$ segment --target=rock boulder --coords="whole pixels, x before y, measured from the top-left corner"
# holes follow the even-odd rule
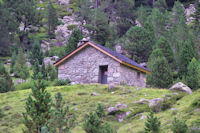
[[[182,91],[189,94],[192,94],[192,90],[187,86],[181,82],[179,82],[175,84],[170,88],[168,89],[173,90]]]

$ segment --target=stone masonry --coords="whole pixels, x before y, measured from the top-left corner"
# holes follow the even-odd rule
[[[120,63],[116,61],[107,55],[98,50],[91,46],[88,46],[83,49],[68,59],[60,65],[58,67],[58,78],[60,79],[64,79],[68,78],[72,81],[70,82],[83,83],[99,83],[99,75],[100,71],[98,67],[108,65],[108,75],[107,80],[108,84],[117,84],[124,83],[128,85],[136,86],[145,87],[146,83],[146,75],[140,72],[139,77],[138,75],[139,71],[130,68],[120,64]]]

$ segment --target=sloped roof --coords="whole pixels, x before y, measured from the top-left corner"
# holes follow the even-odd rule
[[[103,46],[96,43],[92,41],[88,41],[86,42],[73,51],[67,54],[62,58],[58,60],[58,61],[54,63],[54,66],[59,66],[59,64],[60,64],[76,53],[80,51],[80,50],[88,45],[89,45],[108,55],[109,56],[120,63],[132,68],[133,68],[146,73],[151,73],[149,72],[151,71],[146,68],[140,65],[134,61],[125,56],[114,51]]]

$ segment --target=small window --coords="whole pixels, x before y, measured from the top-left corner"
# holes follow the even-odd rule
[[[137,72],[137,79],[140,79],[140,72]]]

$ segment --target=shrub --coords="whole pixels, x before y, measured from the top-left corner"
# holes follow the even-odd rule
[[[192,106],[195,107],[200,107],[200,97],[196,98],[192,103]]]
[[[16,85],[16,89],[19,90],[21,90],[30,89],[34,84],[32,80],[30,81],[21,83],[21,84]]]
[[[157,117],[154,117],[154,113],[152,110],[147,117],[147,121],[145,123],[145,132],[147,133],[151,132],[155,133],[159,133],[160,131],[161,122],[159,121]]]
[[[0,117],[1,119],[4,115],[3,111],[4,110],[0,109]]]
[[[64,80],[60,79],[58,79],[54,85],[57,86],[69,85],[71,83],[69,79]]]
[[[96,114],[99,116],[97,117],[103,118],[101,117],[105,116],[104,106],[102,104],[98,104],[96,111]]]
[[[172,123],[171,129],[173,133],[187,133],[188,131],[188,127],[185,122],[186,121],[182,121],[176,118],[175,117]]]
[[[72,30],[78,27],[77,26],[76,24],[70,24],[72,25],[67,25],[67,29],[70,30]]]

